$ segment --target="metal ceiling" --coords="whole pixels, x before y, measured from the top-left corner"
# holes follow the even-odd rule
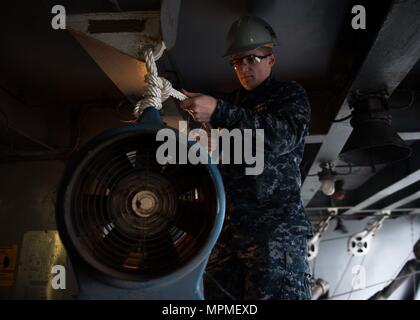
[[[305,154],[301,167],[303,178],[302,194],[308,213],[314,223],[327,215],[330,208],[335,207],[344,220],[355,224],[354,232],[365,222],[356,220],[389,209],[393,216],[411,220],[411,240],[405,232],[407,243],[414,240],[413,222],[420,212],[420,19],[420,1],[394,1],[312,0],[299,1],[247,0],[182,0],[178,19],[176,43],[159,61],[160,72],[177,87],[211,94],[229,91],[240,86],[223,56],[225,32],[237,17],[244,14],[257,14],[272,24],[278,35],[277,60],[274,72],[277,78],[299,81],[308,92],[312,109],[310,133],[306,140]],[[69,32],[53,30],[50,25],[53,0],[33,1],[27,0],[14,4],[9,1],[1,5],[0,16],[0,158],[6,184],[2,185],[3,209],[17,215],[0,237],[17,243],[19,235],[35,227],[39,229],[54,226],[53,214],[40,199],[48,193],[50,199],[55,190],[50,190],[60,175],[62,164],[49,165],[32,161],[43,159],[64,160],[94,135],[131,117],[132,107],[127,101],[136,101],[141,93],[145,66],[137,60],[107,46],[82,37],[74,37]],[[386,88],[391,94],[392,106],[405,106],[412,97],[410,106],[391,110],[392,125],[414,151],[409,159],[388,165],[349,168],[337,158],[352,129],[348,121],[337,123],[333,121],[349,114],[347,99],[354,89],[376,90]],[[160,0],[64,0],[59,3],[66,7],[68,14],[104,12],[158,11],[162,6]],[[344,182],[345,199],[340,200],[324,195],[319,189],[318,173],[321,160],[337,164],[338,178]],[[350,27],[351,9],[354,4],[363,4],[367,10],[367,30],[354,30]],[[339,246],[322,252],[333,254],[324,261],[336,261],[339,267],[346,252]],[[165,112],[169,125],[179,118],[175,101],[170,101]],[[389,244],[399,241],[397,229],[383,236],[393,235],[385,247],[398,251]],[[32,162],[18,165],[17,160]],[[26,187],[30,192],[18,193]],[[375,266],[384,266],[373,259]],[[24,182],[31,176],[27,187]],[[399,219],[388,219],[400,223]]]
[[[420,10],[418,1],[384,1],[379,5],[372,1],[362,1],[368,12],[368,29],[356,31],[350,28],[351,8],[357,1],[243,1],[235,0],[201,1],[183,0],[179,14],[177,36],[174,47],[167,51],[160,64],[161,72],[169,77],[176,86],[195,91],[211,93],[227,92],[239,86],[233,72],[221,56],[224,48],[224,36],[232,21],[242,14],[256,14],[270,22],[278,34],[277,61],[274,73],[280,79],[292,79],[302,83],[309,95],[312,107],[311,126],[302,167],[304,178],[302,194],[306,204],[332,203],[318,191],[319,185],[317,174],[320,161],[330,161],[345,165],[336,158],[352,129],[348,122],[335,123],[331,121],[349,114],[346,98],[353,90],[387,88],[390,93],[395,90],[396,102],[405,101],[404,91],[414,92],[414,101],[409,109],[392,110],[394,128],[417,149],[415,141],[420,138],[420,108],[419,93],[420,63],[419,22],[417,18]],[[69,107],[82,108],[86,102],[109,104],[127,97],[135,100],[141,93],[144,70],[139,62],[110,48],[72,37],[68,32],[51,30],[50,23],[52,1],[34,2],[28,0],[24,7],[6,3],[1,11],[0,39],[4,49],[0,51],[0,84],[4,92],[28,106],[41,106],[58,108]],[[160,1],[111,0],[107,1],[69,1],[61,1],[70,15],[80,13],[160,10]],[[347,205],[356,199],[363,201],[360,191],[378,174],[385,174],[386,168],[354,167],[351,175],[341,177],[350,195]],[[402,98],[396,95],[402,92]]]

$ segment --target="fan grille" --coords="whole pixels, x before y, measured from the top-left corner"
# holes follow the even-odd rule
[[[217,212],[217,202],[214,186],[208,169],[205,165],[175,164],[161,165],[156,162],[155,156],[159,143],[154,141],[155,135],[143,136],[119,139],[114,142],[90,151],[77,166],[66,193],[70,205],[64,209],[64,218],[67,231],[77,251],[91,266],[113,277],[131,280],[144,280],[164,275],[181,267],[194,257],[205,244],[214,223]]]

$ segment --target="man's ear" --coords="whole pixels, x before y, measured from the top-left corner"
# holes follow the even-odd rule
[[[274,53],[273,53],[267,58],[269,58],[269,62],[270,66],[273,66],[275,63],[276,59]]]

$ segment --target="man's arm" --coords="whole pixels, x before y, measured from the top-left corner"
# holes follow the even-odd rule
[[[310,116],[310,108],[308,99],[304,90],[300,85],[295,82],[290,82],[285,89],[288,93],[281,97],[277,98],[270,102],[266,111],[260,112],[256,112],[242,108],[223,100],[219,99],[216,108],[211,117],[211,124],[215,127],[222,127],[228,129],[238,128],[241,129],[264,129],[264,137],[265,145],[271,149],[278,149],[281,154],[288,153],[301,143],[305,137],[308,131]]]

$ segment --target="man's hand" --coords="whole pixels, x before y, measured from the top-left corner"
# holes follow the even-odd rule
[[[199,93],[192,93],[185,90],[181,90],[188,98],[181,102],[180,106],[191,113],[195,121],[201,122],[202,123],[206,123],[210,122],[211,115],[212,115],[217,105],[217,101],[214,97],[206,95]]]

